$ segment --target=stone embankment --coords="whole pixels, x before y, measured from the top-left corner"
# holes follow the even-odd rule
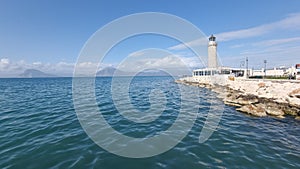
[[[241,79],[226,79],[225,83],[211,83],[207,82],[207,81],[203,83],[194,81],[189,78],[183,78],[176,81],[177,83],[181,83],[195,86],[208,88],[217,93],[219,98],[223,99],[224,103],[228,105],[235,106],[238,111],[246,113],[250,115],[261,117],[269,115],[274,116],[281,117],[281,118],[285,115],[292,115],[299,119],[300,119],[300,81],[275,80]]]

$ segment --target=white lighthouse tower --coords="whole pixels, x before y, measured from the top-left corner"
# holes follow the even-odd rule
[[[208,49],[208,68],[216,68],[218,67],[217,56],[217,47],[216,36],[215,38],[212,34],[209,38]]]
[[[216,37],[212,35],[209,37],[208,48],[208,67],[206,68],[202,68],[193,70],[193,75],[192,80],[196,82],[207,83],[216,83],[214,82],[222,83],[226,83],[225,79],[230,77],[230,79],[235,78],[247,78],[247,73],[246,73],[248,69],[237,68],[225,67],[219,65],[217,55],[217,46]],[[225,77],[224,81],[221,81],[222,77]],[[189,80],[189,78],[186,79]]]

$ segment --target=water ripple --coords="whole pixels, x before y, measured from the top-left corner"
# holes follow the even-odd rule
[[[210,107],[215,104],[216,94],[208,90],[195,87],[187,86],[185,91],[189,94],[200,92],[199,103],[184,99],[185,104],[197,107],[199,111],[199,115],[193,127],[189,133],[176,147],[160,155],[144,159],[128,159],[111,154],[99,147],[85,134],[78,121],[73,107],[72,96],[72,78],[51,78],[49,79],[1,79],[0,84],[1,95],[0,100],[0,155],[0,168],[58,168],[161,168],[165,169],[188,168],[300,168],[300,122],[290,117],[279,119],[271,117],[259,118],[249,116],[239,113],[232,107],[226,106],[219,126],[210,139],[202,144],[198,143],[199,135]],[[151,137],[158,134],[170,127],[176,119],[181,105],[177,85],[171,77],[140,77],[135,78],[129,91],[130,98],[134,108],[144,111],[149,110],[149,95],[153,88],[163,90],[168,99],[165,111],[154,121],[150,123],[135,123],[125,118],[117,112],[116,108],[112,101],[110,89],[111,78],[96,78],[96,93],[98,106],[106,120],[113,128],[126,135],[134,137]],[[118,97],[121,106],[126,109],[128,102],[122,102],[122,97]],[[108,145],[119,141],[113,138],[106,139]],[[92,105],[80,105],[88,111]],[[187,116],[192,112],[185,112]],[[158,97],[159,100],[164,98]],[[86,99],[83,95],[82,99]]]

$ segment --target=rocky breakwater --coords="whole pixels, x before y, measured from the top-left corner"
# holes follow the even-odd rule
[[[221,85],[217,83],[210,83],[206,82],[204,83],[192,81],[190,77],[189,79],[180,79],[176,82],[190,85],[208,88],[217,93],[219,98],[223,99],[224,103],[228,105],[235,106],[238,111],[246,113],[250,115],[262,117],[268,115],[280,117],[284,117],[284,115],[292,115],[299,119],[300,119],[300,81],[286,81],[278,80],[238,79],[227,79],[226,82]]]

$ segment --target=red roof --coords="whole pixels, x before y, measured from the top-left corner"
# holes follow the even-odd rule
[[[296,68],[300,68],[300,64],[296,64]]]

